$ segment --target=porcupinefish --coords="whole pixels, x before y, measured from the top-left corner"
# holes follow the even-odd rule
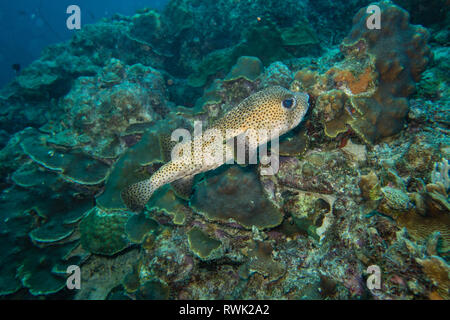
[[[133,184],[122,191],[122,199],[129,209],[135,211],[142,210],[155,191],[164,185],[185,180],[191,180],[197,174],[215,169],[226,163],[235,156],[234,145],[234,139],[244,135],[252,135],[263,130],[269,131],[270,135],[264,137],[258,136],[248,140],[247,150],[254,150],[259,146],[289,131],[298,125],[304,117],[309,107],[309,97],[307,93],[294,92],[279,86],[273,86],[260,91],[248,97],[215,122],[206,132],[194,136],[192,140],[188,142],[180,143],[179,150],[199,150],[203,158],[210,153],[204,151],[208,148],[213,149],[220,145],[223,149],[223,156],[210,161],[196,161],[190,152],[182,151],[174,158],[162,166],[149,178],[140,182]],[[209,132],[220,133],[219,137],[227,137],[217,144],[215,140],[217,136]]]

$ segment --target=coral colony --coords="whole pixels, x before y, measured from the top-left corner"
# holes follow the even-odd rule
[[[81,27],[69,41],[49,46],[33,64],[16,70],[16,78],[0,91],[0,189],[0,295],[6,299],[52,298],[81,299],[449,299],[450,245],[449,31],[450,19],[432,0],[426,9],[415,5],[415,0],[373,2],[365,1],[241,1],[171,0],[162,12],[144,8],[132,16],[115,15]],[[237,132],[216,139],[221,152],[230,151],[225,160],[209,165],[174,160],[172,151],[179,143],[170,138],[175,130],[182,129],[193,137],[180,154],[181,159],[194,148],[204,157],[212,143],[205,131],[212,128],[224,133],[227,128]],[[235,141],[255,129],[275,130],[279,144],[271,146],[268,139],[250,137],[241,145],[244,157],[264,147],[267,155],[252,163],[235,163]],[[67,269],[79,272],[81,286],[68,285]],[[372,270],[378,270],[381,281],[375,286],[368,285]],[[273,174],[266,174],[270,155],[277,155]],[[379,9],[380,21],[368,21],[374,6]],[[199,135],[194,133],[199,122],[205,130]]]

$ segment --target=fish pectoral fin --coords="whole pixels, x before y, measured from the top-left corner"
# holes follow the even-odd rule
[[[151,185],[151,180],[147,179],[137,183],[133,184],[121,191],[121,197],[125,205],[132,211],[138,212],[143,210],[147,202],[148,202],[154,191]]]
[[[173,182],[171,184],[172,189],[175,191],[176,195],[185,200],[189,200],[190,197],[192,193],[195,175],[191,175],[180,179]]]
[[[171,140],[171,136],[168,134],[162,133],[164,134],[160,134],[159,139],[161,152],[162,154],[163,161],[167,163],[171,160],[171,155],[172,149],[176,146],[178,142],[174,141]]]

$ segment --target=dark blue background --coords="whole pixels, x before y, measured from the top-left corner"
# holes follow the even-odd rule
[[[41,50],[49,44],[69,39],[74,31],[66,29],[66,21],[68,17],[66,10],[69,5],[78,5],[81,9],[82,25],[94,23],[104,17],[119,13],[126,15],[133,15],[137,9],[148,7],[162,9],[169,0],[1,0],[0,5],[0,71],[0,89],[14,77],[15,73],[12,69],[12,64],[17,63],[21,64],[22,68],[39,57]]]

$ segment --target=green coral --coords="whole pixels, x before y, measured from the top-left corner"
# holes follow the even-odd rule
[[[84,249],[92,253],[111,256],[127,248],[130,244],[125,231],[125,226],[129,218],[129,214],[124,212],[120,212],[106,213],[95,207],[80,223],[81,243]]]
[[[318,45],[319,41],[315,32],[308,24],[306,21],[303,21],[290,28],[285,28],[281,29],[281,34],[282,40],[284,45],[291,46],[299,46],[314,45]]]
[[[48,223],[41,227],[34,229],[30,234],[30,238],[34,241],[43,243],[52,242],[57,242],[67,238],[74,232],[73,228],[66,226],[62,225],[54,220],[52,222]]]
[[[15,266],[16,270],[11,273],[15,278],[20,280],[22,286],[26,287],[32,295],[47,295],[55,293],[63,289],[66,285],[66,273],[59,270],[66,270],[70,264],[80,264],[80,258],[75,256],[69,259],[69,256],[79,244],[78,240],[63,244],[53,245],[48,247],[40,248],[33,246],[28,246],[25,250],[14,255],[14,263],[10,266]]]
[[[259,75],[263,72],[263,65],[261,61],[257,57],[241,56],[238,60],[224,80],[226,81],[230,81],[238,79],[243,78],[252,82],[256,80]]]
[[[50,137],[47,141],[48,143],[64,147],[72,148],[78,145],[78,141],[71,130],[64,130]]]
[[[214,51],[206,56],[198,66],[194,66],[194,72],[188,76],[188,85],[195,87],[201,87],[205,85],[210,77],[220,72],[225,72],[231,68],[233,64],[239,56],[237,49],[233,47]]]
[[[218,251],[222,244],[220,241],[215,239],[211,237],[199,228],[194,226],[188,233],[188,241],[190,249],[200,258],[204,260],[207,260],[215,258]]]
[[[53,185],[58,182],[58,175],[47,170],[43,169],[35,163],[26,163],[13,173],[11,177],[12,181],[17,185],[24,188],[28,188],[40,186],[46,186]]]
[[[221,88],[221,81],[217,80],[212,81],[214,82],[204,91],[203,96],[196,100],[195,109],[198,110],[202,110],[204,106],[217,104],[222,102],[222,98],[220,94]]]
[[[166,186],[157,191],[157,192],[152,198],[149,203],[148,206],[150,210],[155,210],[162,211],[167,214],[172,218],[172,222],[177,225],[184,225],[186,218],[186,212],[188,212],[187,203],[178,197],[177,197],[175,193],[169,186]]]
[[[174,0],[170,1],[164,11],[164,14],[166,19],[173,22],[168,28],[170,33],[175,37],[179,36],[184,30],[191,28],[194,24],[194,18],[192,10],[189,7],[190,4],[189,1],[183,0]]]
[[[123,202],[120,195],[121,191],[128,186],[139,181],[143,180],[149,176],[145,169],[146,166],[165,162],[166,156],[162,143],[165,142],[161,139],[165,136],[174,128],[181,127],[180,120],[177,116],[174,120],[168,118],[157,123],[144,133],[140,141],[132,147],[128,149],[124,155],[116,162],[112,171],[105,185],[105,190],[96,200],[98,206],[107,211],[122,210],[127,210],[126,206]]]
[[[165,284],[158,280],[149,280],[141,286],[136,294],[136,298],[140,300],[165,300],[169,299],[170,291],[169,287]]]
[[[217,170],[197,185],[193,196],[190,203],[192,208],[212,220],[225,222],[234,221],[248,229],[252,229],[252,226],[262,229],[274,227],[280,224],[283,216],[279,210],[272,202],[268,200],[263,189],[256,173],[249,168],[242,168],[238,166],[226,167]]]
[[[195,87],[200,87],[205,85],[210,77],[219,73],[230,69],[238,58],[244,56],[252,56],[260,59],[265,67],[273,62],[293,58],[295,55],[291,53],[292,49],[299,48],[295,53],[297,56],[306,54],[305,48],[312,47],[317,47],[318,43],[311,28],[305,23],[293,27],[280,29],[276,24],[267,19],[263,19],[263,21],[249,27],[244,33],[246,38],[236,45],[231,47],[214,51],[206,56],[199,65],[194,67],[194,71],[188,78],[188,85]],[[287,47],[290,47],[288,51]]]
[[[36,295],[46,295],[55,293],[66,287],[66,279],[65,274],[62,275],[54,269],[54,265],[59,265],[60,269],[66,269],[71,264],[77,264],[81,261],[77,259],[69,261],[67,259],[68,256],[79,243],[76,241],[60,245],[39,249],[36,247],[27,251],[27,255],[18,269],[17,274],[20,278],[24,286],[28,288],[31,294]]]
[[[140,41],[149,45],[155,40],[155,36],[161,31],[161,18],[159,13],[153,10],[148,10],[145,12],[139,13],[133,16],[129,30],[129,34],[130,38]]]
[[[148,234],[157,232],[159,225],[156,221],[152,219],[147,217],[144,213],[140,213],[142,214],[135,215],[129,218],[125,226],[125,231],[127,235],[129,240],[135,243],[141,244],[145,239]]]

